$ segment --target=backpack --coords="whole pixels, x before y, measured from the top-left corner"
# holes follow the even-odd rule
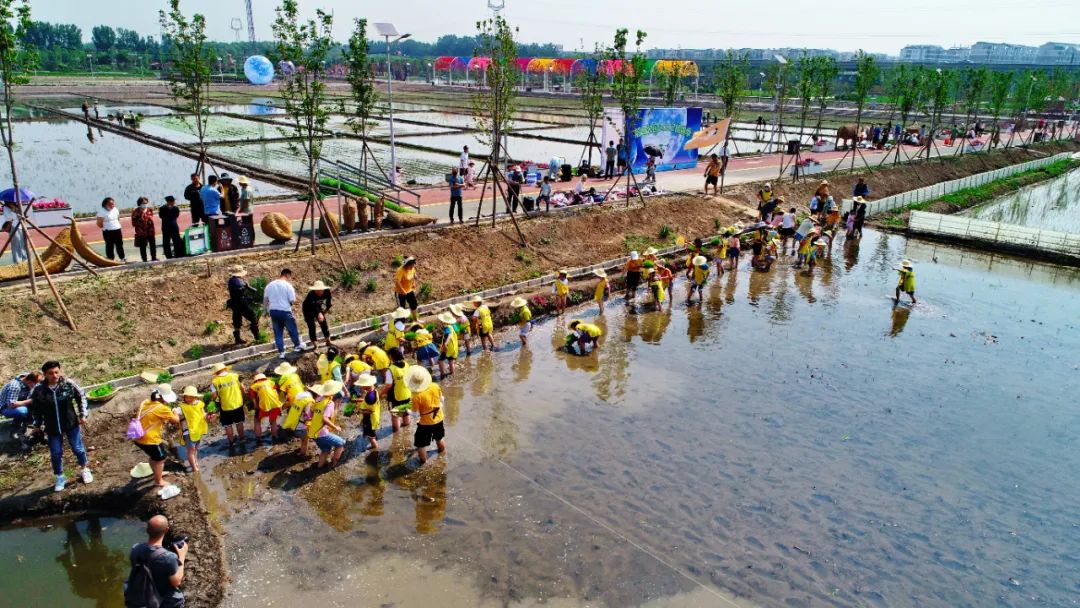
[[[125,583],[124,592],[124,605],[128,608],[160,608],[163,600],[154,583],[152,572],[149,566],[149,560],[165,551],[162,547],[157,547],[141,562],[133,563],[129,578]]]
[[[125,435],[128,440],[137,440],[142,438],[146,435],[146,431],[140,421],[150,412],[143,413],[140,408],[138,415],[130,420]]]

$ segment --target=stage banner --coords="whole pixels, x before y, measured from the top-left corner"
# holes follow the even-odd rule
[[[702,107],[685,108],[647,108],[639,110],[638,119],[631,127],[632,131],[629,140],[630,163],[635,173],[644,172],[648,158],[646,147],[656,155],[657,170],[662,171],[696,167],[699,150],[683,148],[701,128],[702,118]],[[605,149],[610,141],[618,142],[625,130],[621,108],[605,108],[601,144]]]

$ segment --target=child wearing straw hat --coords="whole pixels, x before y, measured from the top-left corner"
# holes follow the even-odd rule
[[[413,406],[420,416],[414,436],[414,448],[422,466],[428,460],[427,449],[434,440],[440,454],[446,452],[444,423],[444,399],[441,389],[438,384],[434,383],[428,371],[421,367],[414,366],[405,374],[405,381],[412,394]]]
[[[379,449],[377,441],[377,432],[381,425],[381,405],[378,393],[375,388],[376,382],[375,377],[368,373],[358,375],[354,383],[352,392],[354,402],[360,402],[362,436],[368,440],[370,447],[373,451]]]
[[[439,357],[439,348],[434,345],[434,336],[422,325],[418,323],[414,323],[409,328],[410,332],[413,336],[412,341],[414,345],[416,358],[418,363],[431,371],[434,369],[435,363]]]
[[[894,302],[898,304],[900,299],[901,292],[908,294],[912,300],[912,304],[916,304],[915,291],[915,272],[911,260],[904,260],[899,268],[893,268],[899,272],[899,278],[895,292]]]
[[[176,396],[169,385],[163,384],[152,391],[149,398],[141,403],[134,418],[140,425],[141,434],[135,436],[131,434],[130,425],[128,437],[133,439],[134,443],[148,456],[156,485],[162,487],[166,485],[163,479],[164,462],[167,456],[162,436],[163,429],[167,423],[180,424],[180,418],[168,404],[176,402]]]
[[[398,307],[392,314],[390,319],[385,326],[386,335],[384,339],[383,350],[389,353],[393,350],[400,349],[404,355],[404,344],[406,343],[405,332],[405,320],[409,319],[412,313],[407,309]]]
[[[279,392],[280,401],[283,403],[291,403],[294,399],[296,395],[304,390],[303,384],[299,377],[297,368],[286,362],[282,362],[273,370],[273,374],[277,376],[277,380],[276,385]]]
[[[552,290],[554,297],[556,309],[558,314],[562,314],[566,307],[569,290],[568,270],[559,270],[555,281]]]
[[[282,402],[274,382],[261,373],[257,373],[254,377],[249,389],[251,400],[255,403],[254,432],[257,444],[262,440],[262,419],[268,419],[268,423],[271,442],[278,440],[278,426],[277,421],[281,412]]]
[[[593,271],[593,273],[599,280],[594,288],[594,300],[598,306],[600,315],[604,313],[604,303],[609,299],[609,289],[606,271],[601,268]]]
[[[311,406],[312,416],[307,425],[306,439],[314,439],[319,451],[318,467],[323,468],[336,465],[342,456],[346,442],[341,436],[343,429],[335,423],[335,415],[343,398],[342,391],[342,383],[336,380],[329,380],[321,384],[308,387],[320,398]]]
[[[411,400],[411,392],[405,380],[406,373],[410,367],[401,354],[396,351],[391,355],[392,361],[388,371],[392,381],[384,390],[383,396],[389,399],[393,429],[396,433],[403,426],[409,426],[411,422],[410,412]],[[423,366],[412,366],[423,370]]]
[[[707,258],[703,255],[699,255],[694,257],[692,261],[691,274],[687,299],[687,303],[691,303],[695,290],[698,294],[699,298],[699,302],[703,300],[703,291],[708,279],[710,269]]]
[[[222,363],[216,363],[212,369],[211,390],[221,407],[220,422],[225,429],[230,448],[238,440],[242,443],[244,439],[244,422],[245,418],[244,405],[244,390],[238,375],[228,366]],[[235,425],[237,434],[233,435]]]
[[[523,346],[528,344],[528,335],[531,331],[532,327],[532,314],[525,299],[521,297],[516,297],[511,301],[510,306],[515,312],[519,329],[519,337]]]
[[[478,295],[472,298],[471,302],[473,309],[473,324],[477,334],[480,338],[482,350],[494,351],[494,344],[492,336],[493,328],[493,323],[490,308],[484,302],[483,298]]]
[[[471,330],[469,318],[463,309],[459,304],[452,304],[449,308],[450,314],[455,318],[455,328],[457,332],[459,341],[464,347],[466,357],[471,356]]]
[[[182,432],[189,469],[195,472],[200,470],[198,459],[198,450],[201,444],[201,438],[208,432],[208,416],[205,411],[205,406],[196,387],[189,385],[183,389],[179,406],[172,411],[180,418]]]
[[[438,363],[439,366],[440,378],[444,379],[447,375],[443,364],[448,362],[449,374],[453,374],[455,370],[455,362],[458,356],[459,347],[457,331],[455,327],[455,319],[453,315],[447,312],[439,314],[437,318],[442,325],[441,331],[442,333]]]

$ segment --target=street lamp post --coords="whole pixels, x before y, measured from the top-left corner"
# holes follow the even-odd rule
[[[392,93],[391,46],[395,42],[409,38],[412,34],[399,34],[395,26],[389,23],[374,23],[378,34],[385,38],[387,51],[387,72],[388,106],[390,149],[390,173],[389,177],[392,184],[397,185],[397,171],[393,116]]]
[[[91,76],[93,79],[94,75],[94,68],[93,57],[94,57],[92,53],[87,53],[87,57],[89,61],[90,67]]]

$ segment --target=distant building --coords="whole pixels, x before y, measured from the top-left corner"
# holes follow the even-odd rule
[[[1055,42],[1048,42],[1039,47],[1038,46],[1035,63],[1046,65],[1076,65],[1080,66],[1080,44],[1063,43]]]
[[[970,62],[978,64],[1034,64],[1039,50],[1035,47],[1002,43],[993,43],[980,41],[971,46],[969,57]]]
[[[945,51],[941,46],[935,45],[910,45],[902,48],[899,57],[901,61],[914,62],[933,63],[942,62]]]

